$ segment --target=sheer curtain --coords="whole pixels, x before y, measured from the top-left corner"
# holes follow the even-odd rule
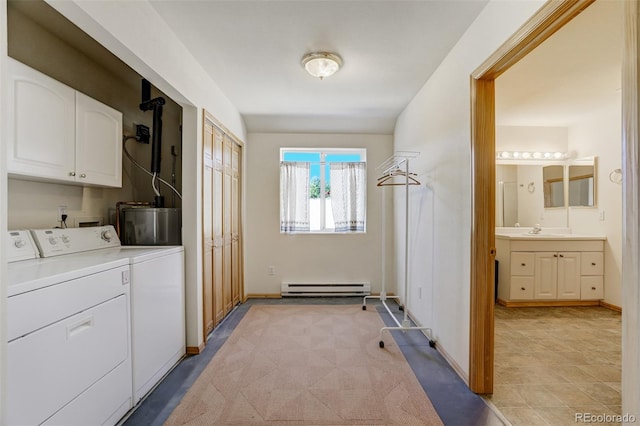
[[[310,168],[310,163],[306,162],[286,162],[284,161],[280,163],[280,232],[297,232],[304,231],[308,232],[310,228],[309,200],[310,190],[309,184]]]
[[[362,162],[337,162],[330,164],[331,202],[336,232],[355,231],[365,231],[366,196],[366,163]]]

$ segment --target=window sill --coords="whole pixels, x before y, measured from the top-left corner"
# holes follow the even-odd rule
[[[281,235],[318,235],[361,235],[366,234],[366,231],[353,231],[345,232],[325,231],[310,231],[306,232],[280,232]]]

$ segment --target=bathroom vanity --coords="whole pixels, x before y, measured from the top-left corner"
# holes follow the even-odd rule
[[[598,304],[600,299],[604,299],[604,236],[584,235],[565,233],[553,233],[546,230],[534,235],[523,230],[521,233],[496,233],[496,259],[499,263],[498,274],[498,303],[507,306],[569,306]]]

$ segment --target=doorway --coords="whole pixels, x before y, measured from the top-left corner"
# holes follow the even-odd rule
[[[471,320],[469,386],[475,393],[493,393],[494,359],[494,304],[495,211],[495,79],[589,6],[594,0],[573,0],[562,2],[548,2],[509,40],[493,55],[473,73],[471,84],[472,108],[472,191],[473,195],[471,269]],[[636,13],[626,9],[626,19],[632,18],[635,22]],[[635,25],[630,25],[629,28],[635,29]],[[636,58],[636,51],[631,54]]]

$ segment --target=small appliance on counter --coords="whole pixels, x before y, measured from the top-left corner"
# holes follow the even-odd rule
[[[122,214],[121,239],[123,245],[136,245],[140,246],[149,245],[181,245],[181,234],[182,224],[181,209],[177,208],[164,208],[141,206],[122,208]]]

